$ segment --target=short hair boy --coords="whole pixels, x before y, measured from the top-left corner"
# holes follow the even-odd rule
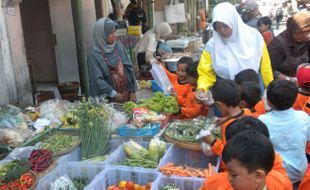
[[[269,106],[272,108],[272,111],[260,116],[259,119],[265,123],[268,128],[270,134],[270,138],[276,151],[284,158],[284,166],[289,176],[292,183],[298,183],[302,178],[307,166],[307,161],[305,153],[306,144],[310,139],[310,121],[309,117],[305,112],[293,110],[292,107],[297,96],[298,90],[296,86],[291,81],[283,80],[274,80],[269,85],[267,91],[267,97]]]
[[[260,81],[259,76],[255,70],[251,69],[246,69],[242,71],[240,71],[236,76],[235,74],[235,78],[234,81],[238,84],[240,85],[242,82],[253,81],[258,83],[259,85]]]

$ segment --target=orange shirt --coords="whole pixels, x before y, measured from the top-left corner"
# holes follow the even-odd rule
[[[310,95],[308,94],[306,94],[299,92],[294,104],[293,107],[296,110],[303,110],[308,100],[309,102],[310,100]]]
[[[298,190],[309,190],[310,188],[310,164],[308,164],[308,166],[307,170],[306,170],[303,178],[299,186]]]
[[[310,97],[304,106],[302,110],[308,114],[310,117]]]
[[[176,74],[172,73],[169,71],[163,66],[162,67],[167,75],[177,95],[177,99],[178,103],[180,106],[184,106],[186,101],[187,94],[191,91],[193,87],[188,83],[182,84],[179,83],[178,76]]]
[[[268,174],[266,178],[266,185],[268,189],[269,190],[292,190],[292,185],[283,166],[283,162],[281,157],[280,154],[276,153],[275,152],[275,156],[274,165],[272,169]],[[228,178],[228,172],[223,172],[221,173],[215,174],[215,175],[207,179],[206,180],[201,190],[233,190],[233,188],[230,184]]]
[[[225,145],[226,145],[226,132],[227,128],[231,123],[237,119],[238,119],[245,116],[251,116],[252,114],[252,112],[248,109],[242,109],[242,111],[239,115],[226,119],[225,121],[221,126],[221,134],[222,138],[221,140],[219,139],[215,140],[214,144],[211,147],[212,152],[216,155],[219,156],[221,156]],[[221,171],[225,171],[226,169],[226,167],[223,161],[221,161],[220,166]]]
[[[273,35],[271,31],[266,31],[262,33],[263,38],[265,42],[267,45],[272,41]]]
[[[198,102],[195,97],[195,91],[191,90],[187,95],[185,102],[184,107],[181,108],[181,114],[179,115],[179,119],[192,118],[194,118],[201,115],[206,116],[208,115],[208,107]]]
[[[255,105],[254,110],[256,111],[252,112],[252,116],[257,118],[258,117],[261,115],[266,113],[265,106],[263,100],[261,100]]]

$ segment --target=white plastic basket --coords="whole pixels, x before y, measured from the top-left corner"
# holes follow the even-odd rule
[[[204,155],[202,151],[192,150],[185,149],[174,146],[173,146],[164,159],[163,158],[161,163],[160,161],[159,167],[161,167],[165,165],[170,162],[174,163],[177,166],[184,166],[186,165],[190,167],[206,169],[208,168],[208,164],[211,163],[214,167],[215,165],[215,172],[218,172],[219,167],[220,163],[220,158],[215,156],[208,157]]]
[[[78,162],[82,164],[92,164],[94,163],[85,161],[81,162],[80,153],[80,147],[79,147],[74,150],[70,152],[70,153],[60,157],[57,161],[58,164],[63,163],[67,163]],[[104,155],[108,154],[109,156],[108,157],[113,155],[114,151],[120,146],[122,145],[122,141],[120,140],[110,140],[110,143],[107,148],[104,152],[103,155]],[[107,159],[101,162],[97,162],[96,164],[106,164],[106,162],[108,159],[107,157]]]
[[[116,185],[122,180],[127,181],[131,181],[135,183],[135,184],[144,185],[151,182],[152,186],[150,190],[157,190],[159,179],[161,175],[160,173],[156,172],[152,172],[148,170],[123,167],[108,167],[98,175],[96,177],[88,186],[87,188],[89,189],[96,190],[107,190],[109,186]]]
[[[122,164],[128,156],[126,152],[124,150],[124,146],[122,145],[114,152],[116,153],[112,156],[108,158],[107,163],[108,165],[112,165],[121,166],[121,162]],[[159,166],[160,166],[162,161],[168,158],[166,158],[167,153],[169,153],[173,145],[169,143],[166,143],[166,151],[163,157],[159,160],[159,164],[158,164],[157,168],[151,169],[151,168],[133,167],[130,168],[137,168],[148,170],[159,170]],[[135,141],[139,144],[148,150],[149,142],[147,142]],[[125,167],[127,166],[122,166]]]
[[[76,163],[72,164],[66,163],[58,165],[52,172],[40,179],[36,187],[36,190],[49,190],[51,183],[55,181],[59,178],[64,175],[67,175],[71,180],[75,177],[86,177],[91,181],[102,171],[104,170],[104,166],[94,165],[87,165],[83,164],[83,165]],[[87,186],[83,189],[89,189]]]
[[[171,176],[173,177],[168,177],[161,175],[160,178],[158,185],[156,189],[160,189],[162,187],[167,185],[172,184],[176,185],[180,190],[197,190],[201,188],[205,179],[201,178],[183,177]]]

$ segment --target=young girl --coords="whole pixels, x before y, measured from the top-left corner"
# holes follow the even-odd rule
[[[264,40],[267,43],[265,44],[269,44],[272,40],[273,38],[273,34],[271,30],[272,21],[271,20],[269,17],[265,16],[265,17],[260,18],[257,23],[258,28],[261,33],[262,33]]]

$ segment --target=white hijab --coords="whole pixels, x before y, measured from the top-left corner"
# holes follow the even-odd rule
[[[261,35],[257,30],[246,25],[242,20],[237,12],[235,8],[232,4],[225,2],[226,3],[221,3],[216,6],[213,11],[213,24],[216,22],[220,22],[224,23],[229,26],[232,30],[232,34],[229,38],[223,39],[215,30],[213,36],[209,41],[206,46],[206,50],[211,53],[212,60],[213,64],[213,68],[216,74],[222,78],[234,80],[235,75],[241,71],[247,69],[253,69],[258,73],[260,67],[260,63],[262,56],[262,52],[264,43],[263,39]]]

